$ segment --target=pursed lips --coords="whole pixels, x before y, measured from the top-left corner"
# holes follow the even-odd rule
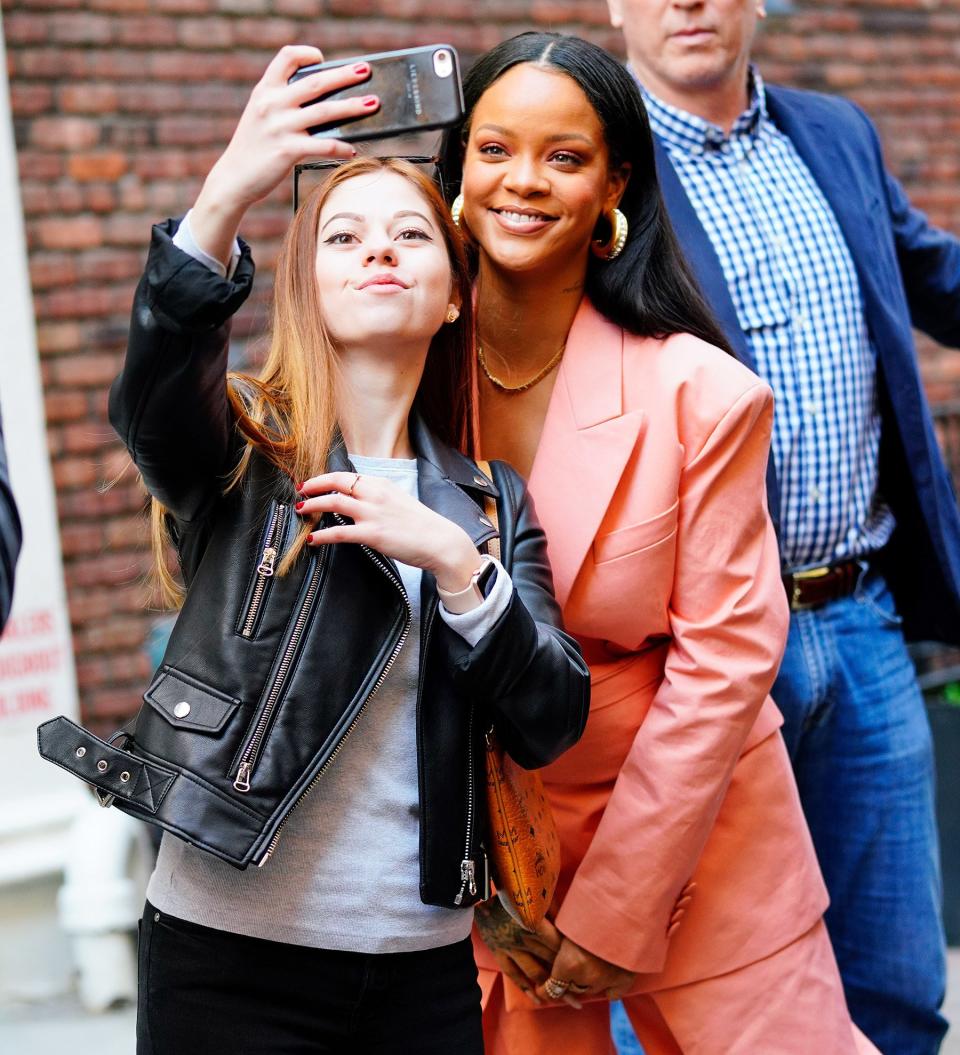
[[[355,288],[362,290],[374,287],[391,287],[397,289],[406,289],[410,286],[394,274],[378,274],[366,280]]]

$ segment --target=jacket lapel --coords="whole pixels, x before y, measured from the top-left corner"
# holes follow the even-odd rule
[[[546,533],[557,599],[564,606],[642,430],[645,414],[641,411],[622,412],[624,332],[602,316],[584,299],[573,324],[547,413],[529,484],[539,519]]]
[[[791,104],[792,93],[788,96],[775,86],[769,86],[767,92],[769,113],[775,124],[790,140],[832,209],[846,241],[857,271],[869,316],[873,307],[883,305],[884,295],[878,284],[877,276],[884,270],[876,265],[880,248],[871,216],[882,208],[875,194],[868,191],[863,179],[862,161],[845,148],[845,139],[836,130],[826,127],[816,114]]]
[[[706,301],[720,325],[737,358],[755,373],[756,363],[742,330],[717,253],[682,185],[665,148],[659,138],[654,136],[656,162],[661,189],[675,233],[689,265],[693,271]]]

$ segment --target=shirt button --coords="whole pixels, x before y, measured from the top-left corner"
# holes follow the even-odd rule
[[[810,490],[810,498],[815,502],[819,502],[824,498],[823,492],[819,486],[815,485]]]
[[[804,314],[797,314],[794,319],[794,326],[798,331],[802,331],[807,326],[807,320]]]
[[[819,407],[816,403],[807,401],[803,405],[803,410],[809,417],[816,417],[819,412]]]

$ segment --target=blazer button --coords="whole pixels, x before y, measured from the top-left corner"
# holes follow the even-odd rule
[[[681,909],[685,908],[692,900],[692,894],[685,894],[680,897],[676,903],[676,908]]]
[[[671,923],[667,929],[666,933],[666,937],[669,939],[675,932],[680,925],[679,920]]]

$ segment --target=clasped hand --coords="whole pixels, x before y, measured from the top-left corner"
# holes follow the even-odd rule
[[[302,500],[295,507],[300,515],[318,519],[325,513],[334,513],[353,521],[313,530],[307,544],[316,545],[342,542],[366,545],[399,562],[431,572],[442,589],[453,592],[465,589],[480,562],[476,547],[462,528],[434,511],[389,481],[351,472],[334,472],[312,477],[297,488]]]
[[[534,931],[526,930],[509,915],[496,898],[477,907],[476,921],[484,941],[493,953],[501,970],[535,1003],[553,1002],[544,987],[549,977],[573,986],[561,999],[575,1008],[580,1006],[580,999],[599,996],[614,1000],[626,994],[633,985],[636,975],[596,956],[561,934],[551,921],[544,919]]]

